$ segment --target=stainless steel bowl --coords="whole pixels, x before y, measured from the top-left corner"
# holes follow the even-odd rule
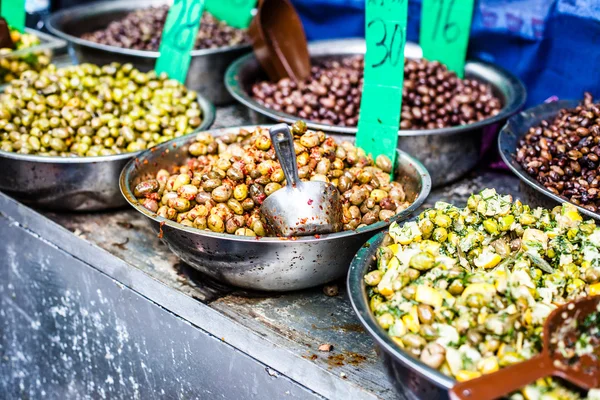
[[[150,7],[172,3],[168,0],[119,0],[93,3],[66,9],[52,14],[46,21],[46,26],[50,32],[68,42],[71,55],[77,63],[87,62],[99,65],[107,64],[112,62],[131,63],[137,68],[143,71],[152,70],[159,55],[158,51],[133,50],[119,47],[99,44],[79,38],[82,34],[104,28],[111,22],[122,18],[129,12]],[[185,84],[189,88],[198,91],[215,104],[220,105],[229,103],[233,100],[224,86],[223,77],[228,65],[237,58],[250,51],[251,45],[240,45],[215,49],[197,50],[192,51],[192,59]]]
[[[381,222],[356,230],[324,235],[319,238],[312,237],[300,237],[293,240],[274,237],[254,238],[218,233],[190,228],[155,215],[137,203],[132,188],[143,179],[156,173],[159,169],[182,164],[187,157],[187,147],[194,140],[190,137],[182,137],[159,145],[152,151],[146,151],[125,166],[120,178],[121,191],[130,204],[149,219],[154,229],[177,256],[203,273],[219,281],[243,288],[270,291],[288,291],[317,286],[345,275],[351,259],[359,247],[376,232],[388,226],[390,222],[408,218],[425,200],[431,190],[431,181],[427,170],[415,159],[402,151],[398,151],[397,174],[403,184],[408,198],[414,200],[409,208],[393,217],[389,222]],[[257,126],[246,126],[209,131],[215,136],[237,131],[241,128],[252,130]]]
[[[448,399],[448,390],[454,385],[455,380],[428,366],[406,353],[397,346],[379,325],[369,307],[369,302],[366,285],[363,277],[370,270],[376,268],[375,258],[377,250],[381,245],[384,238],[385,232],[380,232],[361,247],[352,261],[350,265],[347,281],[348,293],[353,308],[361,323],[373,338],[378,347],[382,349],[383,360],[390,379],[396,390],[403,398],[414,399]]]
[[[533,206],[541,206],[547,208],[552,208],[563,203],[568,202],[576,206],[581,213],[589,217],[600,220],[600,214],[592,212],[584,208],[572,203],[567,199],[553,193],[548,190],[533,177],[528,174],[515,159],[516,151],[519,139],[527,133],[530,127],[538,125],[543,120],[553,119],[562,108],[575,108],[580,102],[576,100],[562,100],[554,102],[543,104],[524,111],[510,118],[507,123],[502,129],[498,138],[498,144],[501,157],[511,170],[517,175],[520,180],[520,188],[523,195],[522,200],[526,203]]]
[[[126,203],[120,193],[118,182],[120,173],[127,162],[138,156],[141,152],[119,154],[119,155],[91,157],[50,157],[13,153],[0,151],[0,191],[28,205],[55,210],[84,211],[104,210],[124,206]],[[198,102],[202,111],[202,123],[194,132],[208,129],[215,120],[215,110],[213,104],[199,95]]]
[[[507,119],[522,108],[526,99],[526,91],[521,81],[510,73],[494,65],[480,61],[468,61],[465,68],[465,76],[491,85],[495,95],[501,99],[503,107],[498,115],[470,125],[431,130],[400,130],[398,147],[419,159],[431,173],[433,186],[439,186],[455,180],[473,168],[478,162],[482,153],[482,137],[495,135]],[[254,55],[250,54],[240,58],[229,67],[225,76],[225,83],[232,96],[250,109],[250,116],[254,123],[261,123],[269,120],[273,120],[291,123],[300,118],[295,116],[266,108],[251,97],[250,92],[252,84],[266,77]],[[344,40],[322,41],[309,44],[309,51],[313,61],[328,59],[338,59],[352,55],[364,54],[366,49],[364,39],[345,39]],[[326,132],[350,135],[355,135],[358,128],[326,125],[311,121],[306,121],[309,128]],[[405,57],[414,58],[422,58],[421,48],[413,43],[406,43]]]

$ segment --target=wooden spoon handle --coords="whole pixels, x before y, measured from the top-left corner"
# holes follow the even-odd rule
[[[488,400],[499,398],[523,387],[543,377],[552,375],[553,371],[552,362],[547,354],[543,353],[528,360],[500,370],[494,373],[484,375],[478,378],[456,384],[450,391],[450,398],[453,400]]]

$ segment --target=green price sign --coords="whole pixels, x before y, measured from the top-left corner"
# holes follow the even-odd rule
[[[229,25],[241,29],[246,29],[250,24],[252,17],[252,11],[256,6],[257,0],[206,0],[206,9],[219,20],[225,21]]]
[[[473,11],[474,0],[423,0],[421,18],[420,45],[423,51],[423,57],[432,60],[437,60],[446,65],[460,77],[464,77],[464,69]]]
[[[163,31],[159,50],[160,54],[155,66],[155,70],[159,73],[166,72],[170,78],[175,79],[184,84],[191,60],[191,52],[194,46],[204,7],[204,0],[175,0],[169,10]]]
[[[21,32],[23,32],[25,27],[25,20],[26,16],[25,9],[25,0],[0,0],[0,15],[5,18],[10,28],[16,29]]]
[[[366,7],[366,35],[367,51],[365,56],[363,89],[361,101],[356,144],[363,149],[374,158],[382,154],[387,156],[395,163],[401,107],[404,72],[404,49],[406,41],[407,9],[408,0],[367,0]]]

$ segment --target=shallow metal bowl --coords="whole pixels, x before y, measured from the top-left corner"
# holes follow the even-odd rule
[[[465,68],[465,76],[491,85],[494,93],[502,101],[503,107],[500,113],[495,116],[473,124],[434,130],[400,130],[398,147],[419,159],[431,173],[433,186],[439,186],[455,180],[473,168],[478,162],[482,153],[482,137],[495,135],[507,119],[522,108],[526,99],[526,91],[521,81],[510,73],[494,65],[480,61],[468,61]],[[255,123],[261,123],[268,120],[273,120],[291,123],[301,118],[288,114],[268,109],[250,96],[253,83],[267,78],[253,54],[249,54],[235,61],[228,69],[225,76],[225,83],[232,96],[250,110],[250,116]],[[348,56],[365,54],[365,41],[361,39],[345,39],[343,40],[322,41],[309,44],[309,51],[313,61],[329,59],[340,59]],[[326,125],[311,121],[306,121],[309,128],[326,132],[350,135],[355,135],[358,128]],[[405,57],[414,58],[422,58],[421,48],[413,43],[406,43]]]
[[[384,329],[380,327],[369,307],[369,300],[364,279],[365,274],[376,267],[375,259],[377,250],[381,245],[384,238],[385,232],[380,232],[361,247],[352,261],[350,265],[347,281],[348,293],[353,308],[361,323],[373,338],[375,342],[383,351],[381,352],[390,380],[399,394],[404,398],[413,399],[448,399],[448,390],[453,386],[455,380],[428,366],[406,353],[395,344]]]
[[[519,140],[528,132],[529,128],[538,125],[541,121],[553,119],[562,108],[575,108],[580,102],[576,100],[563,100],[554,102],[543,104],[524,111],[510,118],[507,123],[502,129],[498,138],[498,144],[501,157],[511,170],[517,175],[521,182],[520,187],[524,202],[533,206],[541,206],[550,209],[563,203],[568,202],[576,206],[581,213],[589,217],[600,220],[600,214],[592,212],[584,208],[572,203],[567,199],[555,194],[551,192],[525,171],[515,158],[516,151]]]
[[[53,13],[46,21],[46,25],[50,32],[68,42],[70,54],[76,62],[81,63],[87,62],[100,65],[108,64],[112,62],[131,63],[137,68],[143,71],[153,70],[160,52],[154,51],[136,50],[100,44],[79,38],[82,34],[105,28],[109,23],[122,18],[128,13],[137,10],[172,3],[168,0],[119,0],[93,3],[70,8]],[[250,51],[251,45],[238,45],[215,49],[195,50],[191,52],[192,58],[186,82],[187,87],[200,92],[215,104],[220,105],[229,103],[233,100],[224,86],[223,77],[228,65],[237,58]]]
[[[344,276],[352,257],[360,246],[376,232],[386,227],[392,222],[406,219],[424,202],[431,189],[431,182],[429,174],[419,161],[402,151],[398,151],[396,175],[403,184],[407,197],[413,201],[407,209],[391,218],[389,222],[382,221],[360,229],[325,235],[318,238],[312,236],[287,239],[272,237],[256,238],[219,233],[187,227],[160,217],[138,204],[133,194],[133,188],[136,184],[154,174],[160,169],[183,164],[187,158],[188,145],[195,140],[191,137],[183,137],[161,144],[150,151],[146,151],[127,164],[120,177],[121,191],[130,204],[149,219],[154,229],[175,254],[184,261],[208,276],[225,283],[244,288],[269,291],[289,291],[316,286]],[[216,136],[244,129],[254,130],[257,126],[247,126],[208,131]]]
[[[0,151],[0,191],[28,205],[55,210],[84,211],[95,211],[123,207],[126,203],[120,193],[118,182],[121,171],[127,162],[142,152],[127,153],[116,155],[92,157],[50,157],[22,154]],[[194,132],[208,129],[215,120],[215,108],[207,99],[199,96],[198,101],[202,114],[202,123]]]

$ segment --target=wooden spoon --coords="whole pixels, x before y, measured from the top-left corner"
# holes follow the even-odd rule
[[[549,316],[544,324],[543,339],[543,349],[541,353],[526,361],[501,369],[494,373],[484,375],[478,378],[456,384],[450,391],[450,399],[477,400],[496,399],[515,391],[543,377],[554,376],[562,378],[586,390],[598,387],[600,383],[600,347],[594,345],[590,352],[577,356],[574,352],[574,342],[581,336],[577,329],[586,318],[593,313],[599,313],[598,320],[593,325],[598,328],[600,317],[598,306],[600,302],[600,295],[577,300],[566,304],[554,310]]]
[[[289,0],[262,0],[258,6],[257,12],[250,25],[249,30],[255,55],[271,81],[276,82],[285,77],[298,81],[305,79],[309,76],[311,66],[307,43],[301,20]]]

